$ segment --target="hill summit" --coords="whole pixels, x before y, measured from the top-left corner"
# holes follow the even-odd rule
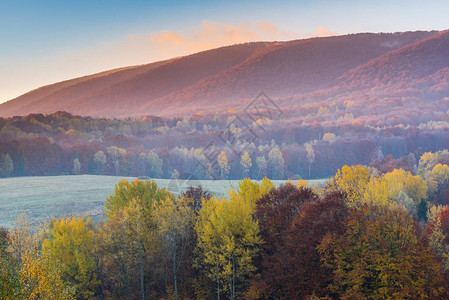
[[[73,114],[96,117],[135,117],[147,115],[168,116],[184,116],[202,112],[222,112],[231,108],[238,109],[244,101],[250,100],[263,91],[272,98],[279,98],[279,105],[294,109],[300,103],[323,101],[345,101],[349,98],[354,102],[365,105],[368,97],[370,103],[381,100],[387,96],[411,98],[419,102],[449,96],[449,32],[414,32],[373,34],[367,33],[279,42],[256,42],[223,47],[169,60],[149,64],[118,69],[61,82],[39,88],[0,105],[0,116],[24,115],[31,113],[53,113],[57,111],[66,111]]]

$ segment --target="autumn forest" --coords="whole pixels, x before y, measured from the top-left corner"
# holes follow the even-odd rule
[[[440,121],[408,120],[406,114],[391,125],[385,123],[371,124],[354,118],[352,113],[344,112],[345,106],[334,105],[311,107],[306,120],[299,122],[289,119],[282,120],[281,111],[276,111],[280,116],[266,114],[253,122],[248,122],[249,116],[235,113],[197,115],[187,118],[172,118],[146,117],[125,120],[82,117],[62,112],[47,115],[33,114],[21,117],[0,118],[0,176],[45,176],[52,175],[85,174],[132,176],[147,176],[155,178],[209,179],[239,179],[247,177],[255,179],[266,177],[273,179],[298,179],[329,178],[344,165],[362,164],[371,166],[384,173],[398,167],[411,172],[417,167],[419,157],[426,152],[442,150],[449,145],[448,125],[449,115],[436,111],[432,118]],[[347,114],[338,120],[321,122],[314,120],[320,118],[336,119],[342,114]],[[449,105],[439,106],[442,111]],[[349,103],[347,111],[351,111]]]
[[[320,299],[449,299],[449,29],[447,1],[201,1],[5,1],[0,3],[0,300],[181,299],[217,300]]]
[[[326,184],[311,186],[306,180],[290,181],[276,189],[266,177],[259,183],[246,179],[241,181],[237,189],[231,189],[225,198],[216,197],[200,187],[190,188],[178,198],[151,180],[120,181],[105,203],[106,219],[95,225],[89,217],[72,217],[52,220],[38,228],[31,228],[25,215],[19,217],[13,229],[1,229],[1,267],[0,298],[5,299],[207,299],[317,299],[346,298],[369,299],[373,298],[432,299],[449,297],[449,209],[447,205],[449,186],[449,151],[423,153],[412,172],[396,169],[383,173],[376,169],[358,165],[342,167]]]

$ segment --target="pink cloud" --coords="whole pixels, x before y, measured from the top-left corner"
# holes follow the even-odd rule
[[[241,43],[258,41],[289,40],[301,37],[305,35],[303,32],[299,32],[283,30],[270,22],[262,21],[255,23],[249,23],[247,22],[236,25],[215,23],[208,21],[202,21],[198,27],[188,32],[181,33],[164,31],[155,33],[150,36],[150,40],[157,47],[163,47],[168,51],[175,46],[177,50],[183,49],[187,52],[196,52],[218,47]]]
[[[163,49],[162,51],[168,53],[175,49],[178,53],[181,49],[189,53],[196,52],[218,47],[247,42],[262,41],[289,40],[317,36],[322,37],[336,35],[338,34],[320,25],[313,34],[302,31],[282,30],[272,23],[266,21],[262,21],[254,23],[247,22],[235,25],[216,23],[204,20],[198,27],[183,33],[164,31],[155,33],[150,36],[150,41],[157,47]]]
[[[180,36],[175,32],[171,32],[164,30],[164,31],[154,34],[150,36],[150,40],[162,45],[169,44],[179,45],[179,44],[183,43],[183,42]]]
[[[264,31],[270,33],[277,33],[279,30],[275,25],[269,22],[263,21],[257,23],[257,26]]]
[[[318,27],[315,32],[311,32],[287,30],[280,28],[274,24],[266,21],[261,21],[252,23],[246,22],[238,24],[226,24],[213,22],[204,20],[196,27],[189,30],[181,31],[169,31],[165,30],[151,34],[149,37],[129,37],[128,40],[131,43],[127,46],[134,51],[139,52],[144,52],[145,57],[151,53],[153,58],[158,59],[164,59],[181,56],[219,47],[248,42],[263,41],[282,41],[319,36],[320,37],[335,35],[338,34],[322,26]]]
[[[322,26],[319,26],[315,32],[315,35],[319,37],[323,37],[339,35],[337,34],[339,33],[331,31],[328,29]]]

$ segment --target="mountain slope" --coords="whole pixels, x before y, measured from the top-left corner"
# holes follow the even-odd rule
[[[387,53],[360,66],[351,70],[339,78],[339,82],[345,82],[352,88],[364,88],[382,85],[387,86],[405,82],[412,82],[426,78],[430,79],[431,76],[437,72],[441,72],[442,69],[449,67],[449,31],[445,31],[422,41]]]
[[[96,90],[100,90],[147,71],[169,62],[168,60],[142,66],[122,68],[99,73],[57,83],[39,88],[29,92],[10,101],[0,104],[0,114],[5,115],[23,115],[26,111],[30,112],[43,113],[60,110],[69,103],[77,101],[80,98]]]
[[[214,106],[244,99],[253,99],[261,90],[274,97],[283,97],[310,92],[331,87],[337,78],[349,70],[389,51],[393,48],[413,43],[430,35],[426,33],[406,33],[404,34],[362,34],[302,40],[275,44],[252,56],[241,64],[202,81],[195,85],[163,98],[156,104],[150,104],[154,107],[155,105],[164,112],[177,112],[176,105],[182,105],[186,103],[195,107],[200,103],[202,109],[208,106]],[[150,107],[143,107],[144,111]]]
[[[408,44],[421,48],[419,41],[430,39],[436,32],[409,32],[396,34],[360,34],[323,38],[317,38],[284,42],[268,42],[250,43],[219,48],[171,60],[145,65],[114,70],[71,80],[40,88],[0,105],[0,116],[24,115],[30,113],[50,113],[62,110],[75,114],[110,117],[121,117],[145,115],[183,115],[203,111],[220,111],[225,107],[229,107],[256,96],[260,91],[264,91],[272,97],[283,97],[323,90],[348,82],[360,86],[355,80],[363,74],[371,74],[367,70],[378,68],[375,61],[387,55],[392,55]],[[362,80],[376,82],[377,77],[370,75],[362,75]],[[436,48],[447,45],[443,42],[435,44]],[[407,61],[407,55],[402,60]]]

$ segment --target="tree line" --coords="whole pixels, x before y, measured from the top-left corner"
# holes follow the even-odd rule
[[[259,182],[243,179],[237,189],[231,189],[226,197],[216,197],[200,187],[192,187],[177,197],[151,180],[120,181],[105,202],[105,220],[96,225],[87,217],[72,217],[52,220],[37,229],[29,227],[26,216],[20,216],[13,228],[0,230],[1,275],[0,280],[0,298],[5,299],[237,299],[327,299],[336,298],[357,299],[380,298],[439,299],[449,297],[449,167],[445,162],[449,157],[448,150],[421,155],[414,172],[397,168],[385,173],[362,165],[344,166],[324,185],[310,186],[306,180],[290,181],[277,188],[266,178]]]
[[[448,125],[445,121],[431,122],[416,125],[365,123],[350,117],[335,121],[308,122],[288,119],[272,121],[268,119],[261,119],[256,122],[245,125],[236,121],[239,115],[232,113],[195,115],[188,118],[165,119],[154,117],[148,117],[136,119],[118,120],[73,116],[63,112],[48,115],[34,114],[9,118],[0,118],[0,177],[19,176],[36,176],[82,174],[115,175],[136,177],[218,179],[239,179],[247,177],[254,179],[268,177],[272,179],[329,178],[344,165],[364,164],[379,168],[389,164],[411,169],[417,167],[417,160],[423,153],[447,148],[449,144]],[[317,108],[317,114],[321,117],[323,109]],[[439,114],[442,119],[446,120],[446,114]],[[307,112],[311,115],[314,110],[310,108]]]

